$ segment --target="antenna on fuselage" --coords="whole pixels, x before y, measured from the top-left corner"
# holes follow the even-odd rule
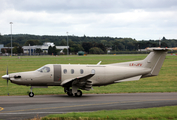
[[[96,64],[99,65],[100,65],[102,61],[101,61]]]

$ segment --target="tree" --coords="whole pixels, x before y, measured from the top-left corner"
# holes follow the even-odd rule
[[[19,53],[18,52],[16,45],[13,49],[13,53],[15,54]]]
[[[85,52],[89,53],[89,48],[90,50],[93,46],[94,45],[90,42],[84,42],[83,41],[82,46]]]
[[[56,46],[54,46],[52,47],[53,51],[52,49],[54,55],[58,54],[57,53],[57,51]]]
[[[6,52],[5,49],[1,49],[1,52],[4,53]]]
[[[36,53],[39,53],[40,56],[40,53],[44,52],[41,50],[43,49],[37,48],[36,49]]]
[[[56,46],[51,47],[53,46],[49,46],[48,51],[49,56],[50,55],[54,54],[52,55],[56,55],[58,51],[57,52]]]
[[[41,45],[41,42],[38,40],[29,40],[25,42],[24,46],[29,46],[30,43],[30,46],[37,45]]]
[[[65,49],[67,48],[63,49],[63,52],[66,56],[67,52],[67,49]]]
[[[100,48],[105,54],[106,52],[106,47],[101,43],[95,43],[95,45],[93,46]]]
[[[16,45],[16,47],[21,45],[17,44],[19,43],[13,42],[12,43],[12,47],[15,47]],[[5,46],[10,47],[11,47],[11,43],[9,43]]]
[[[13,49],[13,53],[16,54],[24,53],[23,52],[23,48],[20,46],[15,46]]]
[[[164,36],[162,39],[163,42],[163,40],[167,40]]]
[[[168,45],[164,42],[162,42],[161,45],[161,47],[168,47]]]
[[[135,46],[136,45],[132,42],[128,42],[127,45],[127,49],[131,51],[136,49]]]
[[[90,49],[89,52],[91,54],[104,54],[104,51],[101,49],[97,47],[94,47]]]
[[[71,40],[69,42],[69,46],[72,47],[75,43]]]
[[[17,49],[18,53],[23,53],[23,48],[20,46],[18,46]]]
[[[64,39],[60,42],[60,46],[67,46],[67,43],[65,39]]]
[[[74,51],[73,52],[77,53],[79,51],[83,51],[84,50],[82,46],[80,44],[76,44],[73,46],[74,50],[73,48]]]
[[[51,55],[52,55],[53,51],[52,46],[49,46],[48,50],[48,54]]]

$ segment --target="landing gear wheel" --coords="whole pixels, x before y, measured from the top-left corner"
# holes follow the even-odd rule
[[[81,97],[82,95],[82,91],[81,90],[77,90],[77,93],[75,93],[76,98],[77,97]]]
[[[31,91],[29,94],[29,97],[33,97],[34,95],[33,91],[32,93]]]
[[[72,89],[69,89],[69,91],[67,93],[68,96],[73,96]]]

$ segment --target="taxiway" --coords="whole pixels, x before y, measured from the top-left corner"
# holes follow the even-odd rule
[[[96,111],[99,110],[113,110],[117,109],[118,110],[144,108],[156,107],[167,106],[177,105],[177,93],[123,93],[121,94],[85,94],[81,97],[69,97],[66,95],[37,95],[32,98],[28,97],[27,95],[25,96],[0,96],[0,119],[12,120],[33,118],[37,116],[45,116],[49,114],[54,114],[72,112]]]

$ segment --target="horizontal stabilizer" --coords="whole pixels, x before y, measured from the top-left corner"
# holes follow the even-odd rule
[[[147,48],[148,51],[165,51],[172,50],[174,49],[168,48]]]

